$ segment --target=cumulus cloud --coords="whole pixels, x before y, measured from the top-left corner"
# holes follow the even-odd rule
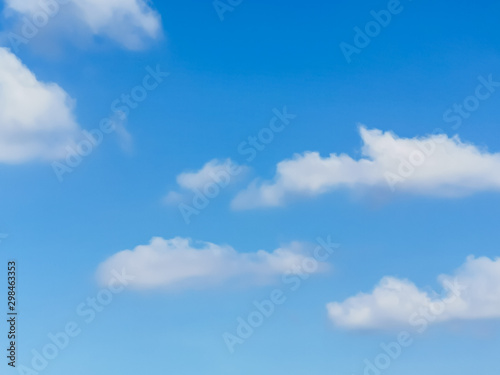
[[[237,164],[230,159],[221,160],[217,159],[213,159],[205,164],[202,168],[196,171],[182,173],[177,176],[176,181],[181,191],[172,191],[168,192],[164,199],[164,203],[171,204],[179,203],[187,198],[185,193],[194,192],[198,192],[211,196],[210,192],[213,186],[211,185],[216,185],[220,188],[224,188],[233,183],[247,170],[247,167],[241,166]],[[208,193],[205,192],[207,189]]]
[[[9,50],[0,47],[0,162],[7,163],[20,163],[35,159],[53,160],[64,157],[67,153],[66,147],[73,147],[75,139],[80,132],[72,111],[74,103],[70,97],[61,87],[54,83],[46,83],[38,81],[34,74],[14,55]]]
[[[161,33],[161,22],[160,15],[151,8],[149,0],[93,0],[61,1],[57,0],[51,1],[27,0],[6,0],[6,7],[31,20],[36,20],[41,13],[47,14],[50,19],[54,17],[68,17],[63,25],[74,27],[76,20],[92,34],[105,36],[116,41],[129,49],[141,49],[147,40],[156,39]],[[51,2],[52,5],[43,5]]]
[[[459,319],[466,320],[500,318],[500,258],[492,259],[485,257],[475,258],[471,256],[466,261],[453,275],[441,275],[438,279],[444,293],[422,290],[409,281],[391,277],[384,277],[371,293],[360,293],[341,302],[332,302],[327,305],[328,315],[335,325],[346,329],[365,330],[379,330],[413,326],[419,330],[430,324]]]
[[[217,285],[225,282],[251,284],[264,284],[274,282],[277,277],[288,272],[301,265],[307,256],[304,245],[297,243],[268,252],[261,250],[251,253],[240,253],[228,245],[219,245],[207,242],[201,242],[194,243],[189,239],[176,237],[172,239],[153,237],[149,244],[137,246],[132,250],[125,250],[111,256],[98,267],[97,275],[98,281],[105,286],[113,276],[114,271],[120,272],[124,271],[132,277],[129,287],[135,289],[150,289],[159,288],[168,289],[191,288],[199,288]],[[316,273],[326,269],[326,263],[319,263]]]
[[[254,182],[233,199],[232,208],[239,209],[283,205],[289,196],[314,196],[336,189],[388,189],[415,194],[449,196],[459,196],[480,191],[500,191],[500,154],[487,152],[473,145],[462,142],[458,136],[435,135],[413,138],[399,138],[394,133],[377,130],[370,130],[360,126],[360,134],[363,144],[361,158],[356,160],[345,154],[331,154],[327,157],[321,157],[318,152],[308,152],[297,154],[291,159],[278,162],[275,178],[271,181]]]

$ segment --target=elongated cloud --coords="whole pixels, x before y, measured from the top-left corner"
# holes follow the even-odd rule
[[[150,2],[145,0],[79,0],[75,1],[67,0],[49,0],[45,1],[33,0],[6,0],[7,7],[26,17],[22,22],[26,23],[26,19],[33,21],[40,18],[40,14],[45,14],[50,23],[54,17],[68,17],[63,23],[59,22],[57,27],[64,26],[73,27],[76,20],[88,30],[92,35],[102,35],[114,40],[129,49],[141,49],[147,40],[156,39],[161,33],[161,22],[160,15],[149,6]]]
[[[291,159],[278,163],[276,175],[272,181],[259,182],[255,181],[245,190],[239,193],[232,202],[232,207],[236,209],[245,209],[283,205],[290,196],[314,196],[338,189],[385,189],[424,195],[459,196],[480,191],[500,191],[500,154],[488,152],[470,144],[463,143],[457,136],[450,138],[445,135],[433,135],[420,138],[399,138],[392,133],[360,127],[360,134],[363,142],[362,153],[363,157],[356,160],[345,154],[332,154],[327,157],[322,157],[316,152],[308,152],[297,154]]]
[[[492,259],[485,257],[475,258],[471,256],[466,261],[453,275],[440,275],[439,280],[445,293],[430,292],[420,289],[408,280],[403,280],[392,277],[384,277],[371,293],[361,293],[342,302],[332,302],[327,305],[328,315],[335,325],[346,329],[365,330],[380,330],[413,326],[419,330],[428,325],[458,319],[466,320],[500,318],[500,258]]]
[[[134,278],[129,287],[136,289],[150,289],[159,288],[168,289],[191,288],[199,288],[217,285],[226,282],[240,282],[246,284],[265,284],[273,282],[278,276],[292,271],[296,266],[300,266],[307,256],[302,245],[294,243],[287,247],[268,252],[262,250],[252,253],[239,253],[230,246],[213,244],[208,242],[199,242],[195,244],[189,239],[176,237],[172,239],[166,239],[154,237],[149,244],[138,246],[132,250],[124,250],[112,256],[100,265],[97,272],[97,278],[102,285],[106,285],[112,277],[114,271],[120,272],[124,270]],[[327,264],[321,263],[316,272],[324,271]]]
[[[20,163],[35,159],[53,160],[64,157],[67,152],[65,148],[74,145],[74,141],[78,136],[80,129],[76,122],[72,111],[74,102],[62,88],[54,83],[46,83],[38,81],[34,74],[14,55],[9,50],[0,47],[0,162],[7,163]]]

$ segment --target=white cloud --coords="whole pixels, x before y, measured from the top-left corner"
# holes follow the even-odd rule
[[[291,159],[278,163],[276,175],[272,181],[259,182],[255,181],[245,190],[239,193],[232,202],[233,208],[238,209],[283,205],[288,197],[299,195],[315,196],[338,188],[351,189],[389,189],[416,194],[454,196],[468,194],[479,191],[500,190],[500,154],[487,152],[473,145],[464,143],[457,136],[450,138],[445,135],[434,135],[418,138],[399,138],[392,133],[360,127],[360,134],[363,142],[362,153],[363,157],[356,160],[345,154],[331,154],[327,157],[322,157],[316,152],[308,152],[297,154]]]
[[[186,199],[186,192],[194,192],[198,191],[203,193],[206,189],[210,189],[211,185],[215,184],[222,188],[224,188],[235,182],[248,168],[237,164],[230,159],[221,160],[213,159],[205,164],[201,169],[191,172],[183,172],[176,177],[176,181],[182,192],[172,191],[168,192],[163,201],[168,204],[176,204]]]
[[[327,305],[328,315],[335,325],[346,329],[367,330],[378,330],[412,326],[422,328],[432,323],[436,323],[459,319],[471,320],[480,319],[500,318],[500,258],[492,259],[485,257],[475,258],[471,256],[466,261],[453,275],[441,275],[438,280],[444,291],[444,295],[419,289],[412,282],[391,277],[384,277],[370,294],[360,293],[341,302],[332,302]]]
[[[228,175],[228,171],[231,167],[233,163],[229,159],[222,161],[215,159],[205,164],[200,170],[193,172],[184,172],[177,176],[176,180],[180,187],[191,190],[199,189],[203,188],[206,184],[210,183],[218,178],[221,174]]]
[[[130,49],[139,49],[143,47],[145,41],[157,38],[161,33],[161,16],[151,8],[148,0],[74,0],[54,1],[58,6],[47,12],[48,6],[41,6],[45,1],[33,0],[6,0],[7,7],[31,19],[41,12],[49,15],[50,19],[57,16],[69,17],[64,24],[68,27],[74,27],[76,19],[93,35],[102,35],[110,38]]]
[[[64,90],[55,83],[45,83],[38,81],[34,74],[14,55],[9,50],[0,47],[0,162],[7,163],[19,163],[35,159],[55,160],[66,156],[66,146],[74,147],[74,141],[80,132],[80,128],[75,121],[72,111],[74,102]]]
[[[304,246],[298,243],[269,252],[261,250],[253,253],[239,253],[230,246],[213,244],[208,242],[196,242],[197,247],[190,239],[180,238],[166,239],[154,237],[148,245],[141,245],[131,250],[124,250],[110,257],[98,267],[97,276],[99,282],[105,286],[113,274],[113,270],[119,272],[123,270],[134,278],[129,287],[136,289],[146,289],[161,288],[165,289],[198,288],[212,286],[225,282],[251,284],[264,284],[274,282],[277,277],[292,270],[294,266],[300,266],[306,257]],[[316,273],[326,269],[326,263],[320,263]]]

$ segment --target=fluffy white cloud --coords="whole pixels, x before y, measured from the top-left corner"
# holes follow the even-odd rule
[[[475,258],[471,256],[466,261],[453,275],[441,275],[438,280],[445,292],[440,295],[435,292],[430,292],[419,289],[412,282],[391,277],[384,277],[370,294],[361,293],[342,302],[332,302],[327,305],[328,315],[335,325],[346,329],[375,330],[414,326],[419,330],[430,324],[459,319],[477,319],[500,318],[500,258],[493,260],[486,257]]]
[[[264,284],[273,282],[278,276],[292,271],[296,265],[300,267],[307,256],[303,244],[293,243],[287,247],[277,249],[272,252],[267,252],[262,250],[252,253],[240,253],[229,246],[215,244],[207,242],[199,242],[195,245],[190,239],[180,238],[166,239],[154,237],[148,245],[141,245],[131,250],[122,251],[110,257],[99,266],[97,273],[98,281],[105,286],[113,276],[113,271],[122,272],[122,269],[134,279],[129,283],[129,288],[142,289],[162,288],[167,289],[190,288],[200,288],[216,285],[226,281],[256,284]],[[326,263],[319,263],[316,273],[326,269]]]
[[[52,17],[60,17],[59,14],[69,17],[65,22],[73,27],[75,18],[79,21],[94,35],[104,35],[118,42],[127,48],[132,49],[141,48],[146,40],[157,38],[161,32],[161,22],[160,15],[150,7],[148,0],[66,0],[62,1],[54,0],[41,1],[37,0],[6,0],[7,7],[27,17],[31,20],[37,19],[37,14],[44,13]],[[52,6],[44,5],[51,2]]]
[[[74,147],[74,142],[80,131],[72,113],[73,101],[65,91],[55,83],[45,83],[38,81],[34,74],[14,55],[9,50],[0,47],[0,162],[9,163],[19,163],[35,159],[55,160],[66,156],[66,146]]]
[[[205,164],[201,169],[191,172],[183,172],[177,176],[176,181],[178,185],[183,193],[175,191],[170,191],[163,200],[167,203],[172,204],[178,203],[186,199],[185,192],[200,192],[205,195],[205,190],[210,190],[212,185],[217,184],[220,188],[224,188],[235,182],[248,168],[235,163],[230,159],[221,160],[213,159]],[[211,195],[209,192],[207,195]]]
[[[267,206],[278,206],[283,204],[287,197],[297,195],[318,195],[337,188],[354,189],[362,188],[369,189],[382,188],[419,194],[453,196],[457,196],[485,190],[500,190],[500,154],[487,152],[473,145],[464,143],[456,136],[450,138],[445,135],[432,135],[420,138],[399,138],[392,133],[360,127],[360,134],[363,142],[362,153],[363,157],[356,160],[345,154],[332,154],[327,157],[322,157],[316,152],[308,152],[297,154],[290,160],[285,160],[277,164],[277,171],[273,181],[259,182],[255,181],[245,190],[239,193],[232,202],[233,209],[246,209]]]

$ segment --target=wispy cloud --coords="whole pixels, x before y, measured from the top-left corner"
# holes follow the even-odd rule
[[[214,159],[206,163],[198,170],[182,172],[175,178],[179,189],[169,191],[164,198],[164,202],[168,204],[177,204],[186,201],[192,197],[193,193],[208,195],[211,199],[211,191],[215,185],[218,192],[239,180],[248,171],[248,167],[239,165],[228,158],[223,160]]]

